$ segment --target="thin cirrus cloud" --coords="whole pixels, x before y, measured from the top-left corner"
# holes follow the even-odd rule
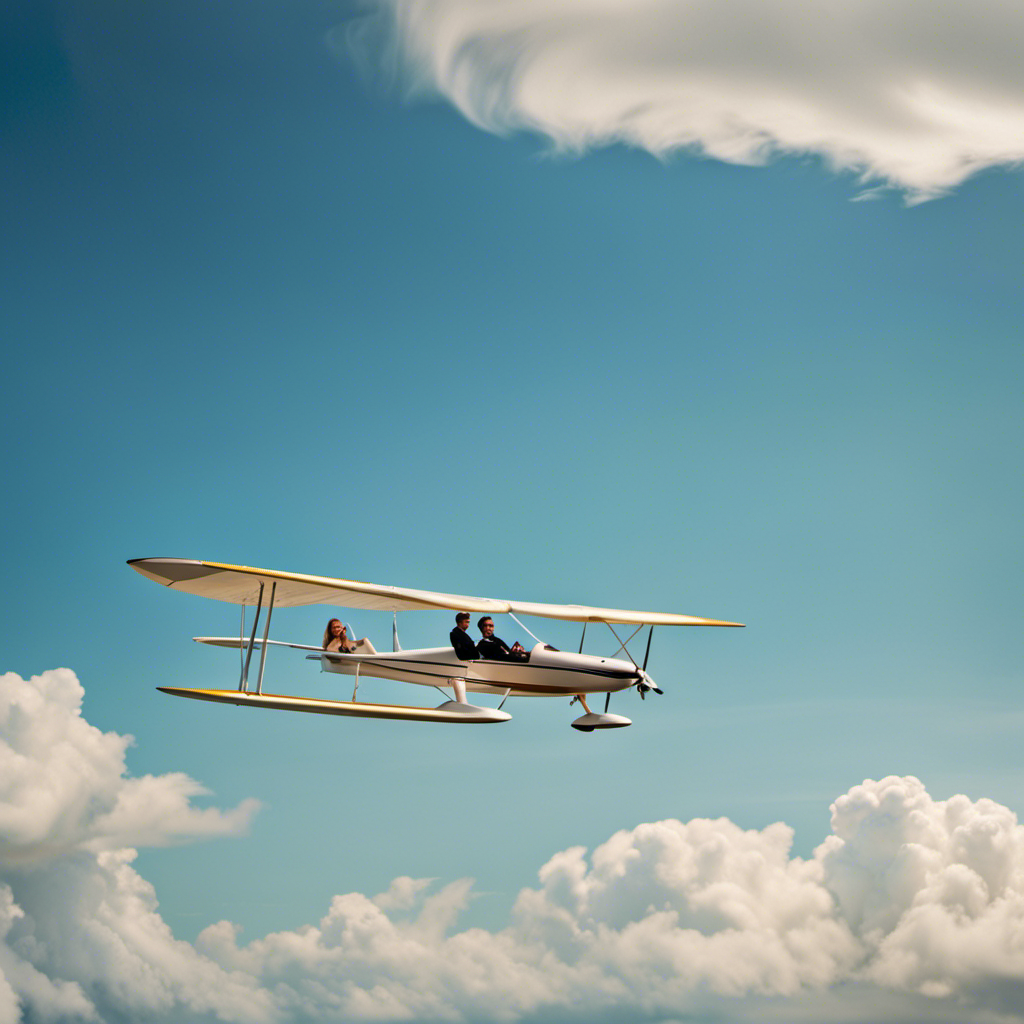
[[[557,853],[540,868],[537,886],[521,890],[504,929],[459,929],[459,915],[473,894],[468,878],[436,888],[422,879],[398,878],[384,894],[338,894],[320,922],[239,945],[236,925],[212,922],[193,944],[176,940],[159,914],[153,888],[133,869],[134,847],[240,833],[257,807],[250,800],[227,812],[190,807],[197,785],[178,773],[132,780],[122,760],[127,738],[95,729],[81,717],[82,686],[67,668],[24,680],[12,673],[0,677],[0,1024],[39,1020],[233,1021],[250,1024],[320,1021],[523,1021],[666,1020],[675,1017],[770,1021],[1024,1021],[1024,830],[1009,809],[987,799],[934,800],[916,778],[890,777],[856,786],[832,805],[832,832],[807,860],[792,856],[790,828],[782,823],[747,831],[727,819],[665,820],[618,832],[590,853],[577,846]]]
[[[611,0],[368,0],[371,13],[344,26],[346,48],[363,68],[400,74],[413,90],[443,95],[471,122],[496,134],[524,130],[538,133],[566,152],[623,142],[662,157],[684,150],[732,163],[759,164],[778,154],[812,155],[875,186],[897,188],[911,203],[941,196],[983,168],[1014,165],[1024,159],[1024,7],[1010,0],[933,0],[927,4],[909,0],[781,0],[767,5],[761,0],[644,0],[629,4]]]

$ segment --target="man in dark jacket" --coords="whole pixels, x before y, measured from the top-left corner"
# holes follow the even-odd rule
[[[467,632],[470,619],[470,613],[461,612],[456,615],[456,628],[451,631],[450,636],[451,643],[460,660],[476,660],[481,657],[476,644]]]
[[[486,615],[478,621],[478,627],[483,635],[476,647],[480,656],[486,659],[509,661],[526,661],[529,655],[518,642],[510,649],[504,641],[494,635],[494,627],[493,620]]]

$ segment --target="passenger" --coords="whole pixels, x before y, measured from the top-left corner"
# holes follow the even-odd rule
[[[478,627],[483,635],[477,645],[477,649],[481,657],[492,660],[513,661],[524,661],[528,659],[528,653],[518,641],[511,648],[502,640],[494,635],[494,626],[493,621],[490,617],[486,616],[478,620]]]
[[[457,655],[460,660],[475,660],[481,657],[476,645],[468,633],[468,628],[470,620],[470,613],[461,612],[456,615],[456,628],[451,631],[450,636],[451,643]]]
[[[456,628],[451,631],[450,640],[458,658],[463,661],[476,660],[481,657],[472,638],[468,634],[467,629],[470,619],[469,613],[461,612],[456,614]],[[448,680],[453,687],[456,703],[466,704],[465,678],[453,677]]]
[[[339,618],[331,618],[325,630],[322,647],[325,651],[347,653],[377,654],[377,652],[370,641],[365,637],[355,641],[350,640],[347,635],[347,629]]]

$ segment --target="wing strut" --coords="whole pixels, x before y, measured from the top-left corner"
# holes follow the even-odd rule
[[[261,611],[264,588],[264,584],[261,580],[259,586],[259,592],[256,613],[248,646],[242,670],[238,689],[244,693],[247,689],[248,671],[254,646],[257,628]]]
[[[277,582],[273,581],[272,587],[264,631],[256,692],[258,695],[262,695],[262,685],[264,674],[265,663],[268,646],[267,642],[275,597]]]
[[[538,643],[542,643],[543,642],[534,634],[510,611],[508,614],[516,623]]]
[[[620,645],[616,651],[611,657],[615,658],[620,650],[624,651],[633,663],[635,667],[639,667],[629,651],[627,645],[643,627],[642,623],[636,627],[636,628],[625,641],[622,641],[618,634],[610,622],[606,623]]]

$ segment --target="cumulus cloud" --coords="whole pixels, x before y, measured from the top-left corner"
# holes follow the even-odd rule
[[[460,915],[472,897],[472,882],[397,878],[383,894],[338,894],[320,922],[240,944],[237,925],[214,921],[193,944],[176,940],[159,914],[153,888],[133,869],[134,845],[236,833],[246,825],[253,804],[225,812],[190,808],[196,784],[176,774],[133,781],[124,770],[125,737],[101,733],[80,718],[81,685],[67,669],[25,680],[8,673],[0,683],[0,1021],[213,1021],[262,1022],[442,1021],[465,1022],[713,1019],[809,1021],[1024,1021],[1024,829],[1008,809],[990,800],[934,799],[915,777],[890,777],[856,786],[832,804],[832,832],[807,860],[791,855],[792,829],[781,823],[750,831],[726,819],[665,820],[618,832],[591,852],[577,846],[554,854],[539,870],[537,885],[521,890],[505,928],[459,928]]]
[[[60,668],[25,681],[11,672],[0,676],[0,1024],[22,1020],[42,1021],[143,1019],[176,1008],[235,1020],[269,1020],[269,998],[252,978],[227,973],[201,956],[189,943],[176,941],[158,912],[153,888],[130,866],[137,846],[167,844],[244,831],[259,804],[252,799],[227,812],[192,807],[189,798],[206,791],[181,773],[133,778],[127,775],[124,755],[133,738],[104,732],[87,723],[81,715],[82,687],[72,671]]]
[[[134,738],[100,731],[81,718],[81,704],[84,690],[72,671],[61,668],[32,678],[27,684],[12,672],[0,677],[0,827],[0,855],[5,863],[31,862],[80,849],[103,851],[128,845],[162,846],[208,836],[236,834],[245,829],[259,802],[247,800],[230,812],[192,807],[190,799],[207,791],[182,773],[128,778],[123,755]]]
[[[729,0],[637,0],[366,0],[373,14],[346,26],[345,42],[359,65],[403,74],[413,88],[446,96],[473,124],[497,133],[526,130],[541,134],[565,151],[624,142],[662,156],[684,149],[731,163],[758,164],[777,154],[812,154],[867,181],[900,188],[911,202],[941,195],[985,167],[1016,164],[1024,158],[1024,7],[1012,0],[930,0],[859,0]]]

